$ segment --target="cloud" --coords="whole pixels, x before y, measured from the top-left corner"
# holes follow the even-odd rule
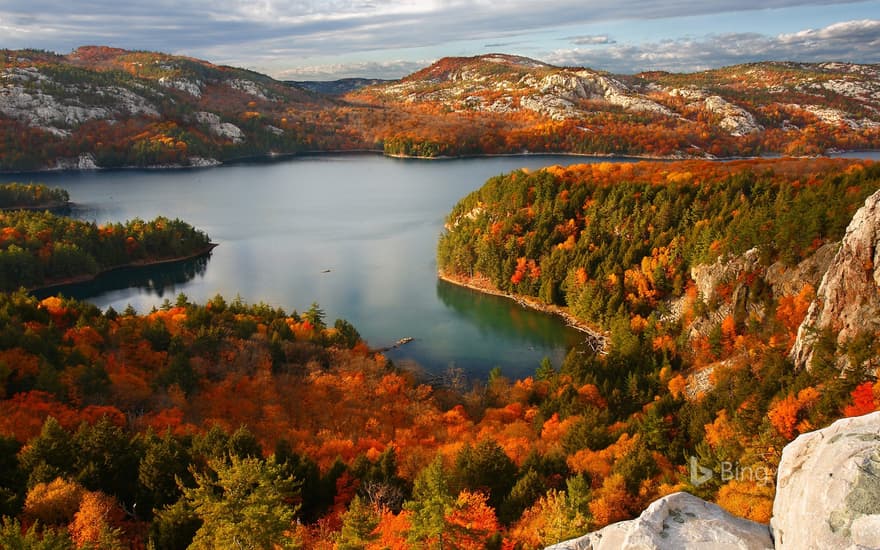
[[[880,20],[865,19],[836,23],[820,29],[808,29],[797,32],[771,36],[755,33],[729,33],[638,44],[616,44],[605,47],[577,48],[553,51],[542,59],[547,62],[559,65],[592,67],[619,73],[628,73],[651,70],[686,72],[754,61],[777,60],[812,62],[835,60],[863,63],[880,63]]]
[[[463,40],[494,40],[515,33],[560,26],[616,20],[661,18],[793,6],[828,4],[822,0],[680,0],[673,2],[654,0],[559,0],[552,2],[535,2],[531,0],[509,0],[499,3],[486,0],[257,0],[246,2],[238,0],[153,0],[146,2],[107,0],[4,0],[0,6],[0,20],[13,31],[4,36],[5,47],[38,47],[66,51],[83,43],[101,40],[110,45],[196,54],[203,51],[241,52],[241,46],[251,51],[265,45],[285,55],[317,56],[411,47],[423,47]],[[90,41],[86,37],[99,37]]]
[[[605,35],[586,35],[582,36],[570,37],[566,39],[577,45],[601,45],[614,44],[617,42]]]
[[[4,48],[43,48],[64,53],[86,43],[190,55],[221,63],[252,68],[280,76],[292,66],[309,66],[314,74],[323,72],[315,67],[325,61],[345,71],[359,69],[338,64],[338,58],[401,57],[400,50],[419,51],[412,56],[425,57],[424,50],[471,42],[497,48],[516,46],[521,52],[532,56],[533,32],[569,26],[613,21],[658,19],[789,7],[852,3],[857,0],[668,0],[558,0],[546,3],[527,0],[288,0],[153,0],[144,2],[109,0],[3,0],[0,4],[0,25]],[[738,59],[730,42],[741,41],[753,50],[768,42],[775,47],[766,57],[774,57],[788,43],[792,52],[807,44],[809,51],[820,51],[822,41],[844,44],[859,32],[871,38],[876,32],[856,26],[805,31],[770,39],[756,35],[725,35],[693,41],[684,40],[644,45],[623,44],[601,34],[571,37],[576,48],[552,53],[552,60],[624,70],[661,66],[669,68],[685,66],[684,54],[693,55],[700,64],[710,63],[710,53],[720,51],[729,59]],[[393,64],[375,67],[386,76],[396,77]],[[698,50],[704,45],[712,47],[708,53]],[[684,52],[674,51],[684,45]]]
[[[276,71],[276,78],[287,80],[307,81],[312,80],[332,80],[336,79],[358,77],[388,79],[396,79],[416,71],[431,63],[426,60],[414,61],[395,60],[395,61],[349,63],[318,65],[298,67]]]

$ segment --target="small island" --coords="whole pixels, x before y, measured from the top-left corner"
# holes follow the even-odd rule
[[[21,210],[56,210],[70,207],[69,193],[64,189],[58,188],[51,188],[43,184],[10,182],[12,183],[0,184],[0,211]]]
[[[89,281],[104,273],[126,267],[137,267],[182,261],[207,254],[216,246],[205,233],[178,219],[159,217],[149,222],[137,218],[123,223],[99,224],[54,214],[47,211],[17,210],[0,213],[0,291],[8,291],[22,287],[33,290]]]

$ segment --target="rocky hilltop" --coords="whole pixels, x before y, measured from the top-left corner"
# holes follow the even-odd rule
[[[2,50],[0,60],[0,136],[7,145],[0,153],[0,170],[73,169],[120,166],[206,165],[241,157],[315,151],[371,150],[392,155],[425,157],[542,152],[682,158],[756,155],[770,152],[801,155],[820,154],[833,149],[880,148],[880,70],[876,65],[760,63],[685,75],[662,73],[617,75],[582,67],[559,67],[528,58],[499,54],[462,58],[445,58],[398,81],[350,79],[333,83],[285,83],[255,72],[185,57],[88,45],[65,55],[33,50]]]
[[[400,81],[372,88],[374,93],[386,101],[402,101],[406,103],[440,103],[453,110],[489,112],[503,114],[526,110],[561,120],[582,116],[589,111],[584,101],[598,101],[635,112],[641,111],[669,115],[673,114],[667,108],[643,96],[612,76],[588,69],[557,67],[524,57],[498,54],[471,58],[447,58]]]
[[[406,108],[432,109],[448,115],[455,113],[477,117],[489,114],[503,119],[536,116],[561,124],[573,122],[565,128],[579,137],[566,143],[569,150],[579,145],[594,152],[635,153],[634,148],[599,139],[619,123],[629,130],[618,129],[618,135],[632,134],[631,123],[655,127],[653,141],[674,141],[670,147],[658,146],[642,147],[642,154],[651,152],[661,156],[704,156],[729,154],[728,147],[751,153],[777,148],[783,141],[785,152],[809,152],[801,147],[811,124],[828,125],[834,135],[851,134],[866,137],[880,131],[880,83],[878,66],[843,64],[762,63],[737,66],[694,74],[644,73],[636,76],[616,75],[582,67],[559,67],[523,57],[499,54],[472,57],[446,58],[399,81],[361,89],[349,94],[349,100]],[[629,135],[625,140],[652,139],[645,136]],[[712,140],[701,139],[710,133]]]
[[[839,348],[845,349],[846,345],[857,338],[875,339],[880,331],[880,191],[869,197],[853,218],[834,258],[822,279],[816,298],[811,304],[806,317],[799,328],[796,342],[791,351],[791,357],[798,367],[809,368],[815,351],[817,338],[822,331],[830,331]],[[856,367],[847,354],[840,354],[838,361],[839,368]]]
[[[289,122],[304,117],[304,113],[329,107],[329,99],[250,71],[217,65],[190,58],[88,45],[65,55],[33,50],[0,51],[0,133],[10,145],[0,155],[0,169],[33,169],[37,168],[90,169],[107,166],[134,165],[182,165],[201,166],[237,156],[294,151],[303,147],[302,132],[291,128]]]
[[[687,493],[674,493],[652,503],[637,519],[616,523],[580,538],[551,546],[546,550],[604,550],[629,548],[665,550],[700,549],[796,549],[800,550],[838,548],[867,549],[880,547],[880,411],[864,416],[839,420],[827,428],[802,435],[785,447],[779,467],[771,527],[732,516],[717,506]]]
[[[861,129],[880,127],[880,119],[869,114],[880,105],[880,68],[866,65],[769,63],[739,66],[689,75],[673,75],[665,73],[646,73],[635,76],[618,76],[586,68],[558,67],[528,58],[501,54],[491,54],[467,58],[446,58],[399,81],[372,87],[364,92],[388,102],[419,103],[439,103],[452,110],[503,113],[532,111],[557,120],[582,117],[599,110],[620,109],[627,112],[656,114],[673,120],[692,119],[697,112],[709,115],[717,126],[734,136],[743,136],[781,125],[769,119],[769,108],[788,113],[787,127],[792,130],[796,125],[795,120],[814,117],[828,123]],[[795,100],[794,95],[813,96],[806,102],[804,97]]]

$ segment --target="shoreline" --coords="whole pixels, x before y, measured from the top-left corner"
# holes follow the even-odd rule
[[[115,271],[129,268],[136,269],[166,264],[177,263],[201,257],[210,254],[220,243],[209,243],[206,247],[189,255],[176,257],[153,260],[140,260],[130,263],[115,265],[101,270],[94,274],[87,274],[70,277],[63,279],[53,280],[41,285],[27,288],[27,292],[42,291],[95,281],[102,276]]]
[[[0,208],[0,212],[11,212],[23,210],[24,211],[42,211],[46,210],[51,211],[55,211],[72,208],[75,204],[69,200],[65,202],[53,202],[40,205],[4,206]]]
[[[560,317],[565,321],[566,325],[587,335],[587,341],[594,351],[603,355],[607,353],[608,343],[608,335],[574,316],[567,309],[560,306],[545,304],[536,300],[499,290],[496,288],[461,277],[450,275],[438,270],[437,276],[440,280],[481,293],[502,297],[513,301],[523,307],[544,313]]]
[[[859,158],[843,156],[850,154],[868,153],[879,154],[879,149],[855,150],[830,150],[821,155],[798,157],[788,157],[784,155],[768,156],[736,156],[718,157],[675,155],[660,156],[656,155],[624,155],[601,153],[551,152],[483,153],[438,156],[433,157],[386,153],[378,149],[349,149],[351,150],[303,151],[279,153],[275,152],[237,157],[222,160],[212,159],[215,163],[199,165],[174,165],[122,166],[82,168],[59,168],[47,167],[30,170],[0,170],[0,175],[5,176],[53,173],[77,173],[93,171],[117,171],[194,170],[261,162],[270,163],[304,157],[358,155],[376,155],[391,159],[429,161],[441,161],[489,158],[520,157],[524,158],[545,156],[574,157],[597,159],[612,159],[672,162],[676,161],[701,160],[722,162],[740,160],[786,158]]]

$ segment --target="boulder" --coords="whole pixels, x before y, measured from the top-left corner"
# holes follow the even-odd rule
[[[613,524],[580,538],[550,546],[546,550],[616,550],[620,549],[659,550],[678,550],[697,549],[701,550],[770,549],[773,545],[768,526],[733,516],[718,506],[685,492],[678,492],[666,496],[654,502],[636,519]]]
[[[771,525],[777,548],[802,550],[835,548],[850,549],[880,548],[880,411],[863,416],[838,420],[827,428],[801,435],[784,448],[778,470],[776,494]]]

